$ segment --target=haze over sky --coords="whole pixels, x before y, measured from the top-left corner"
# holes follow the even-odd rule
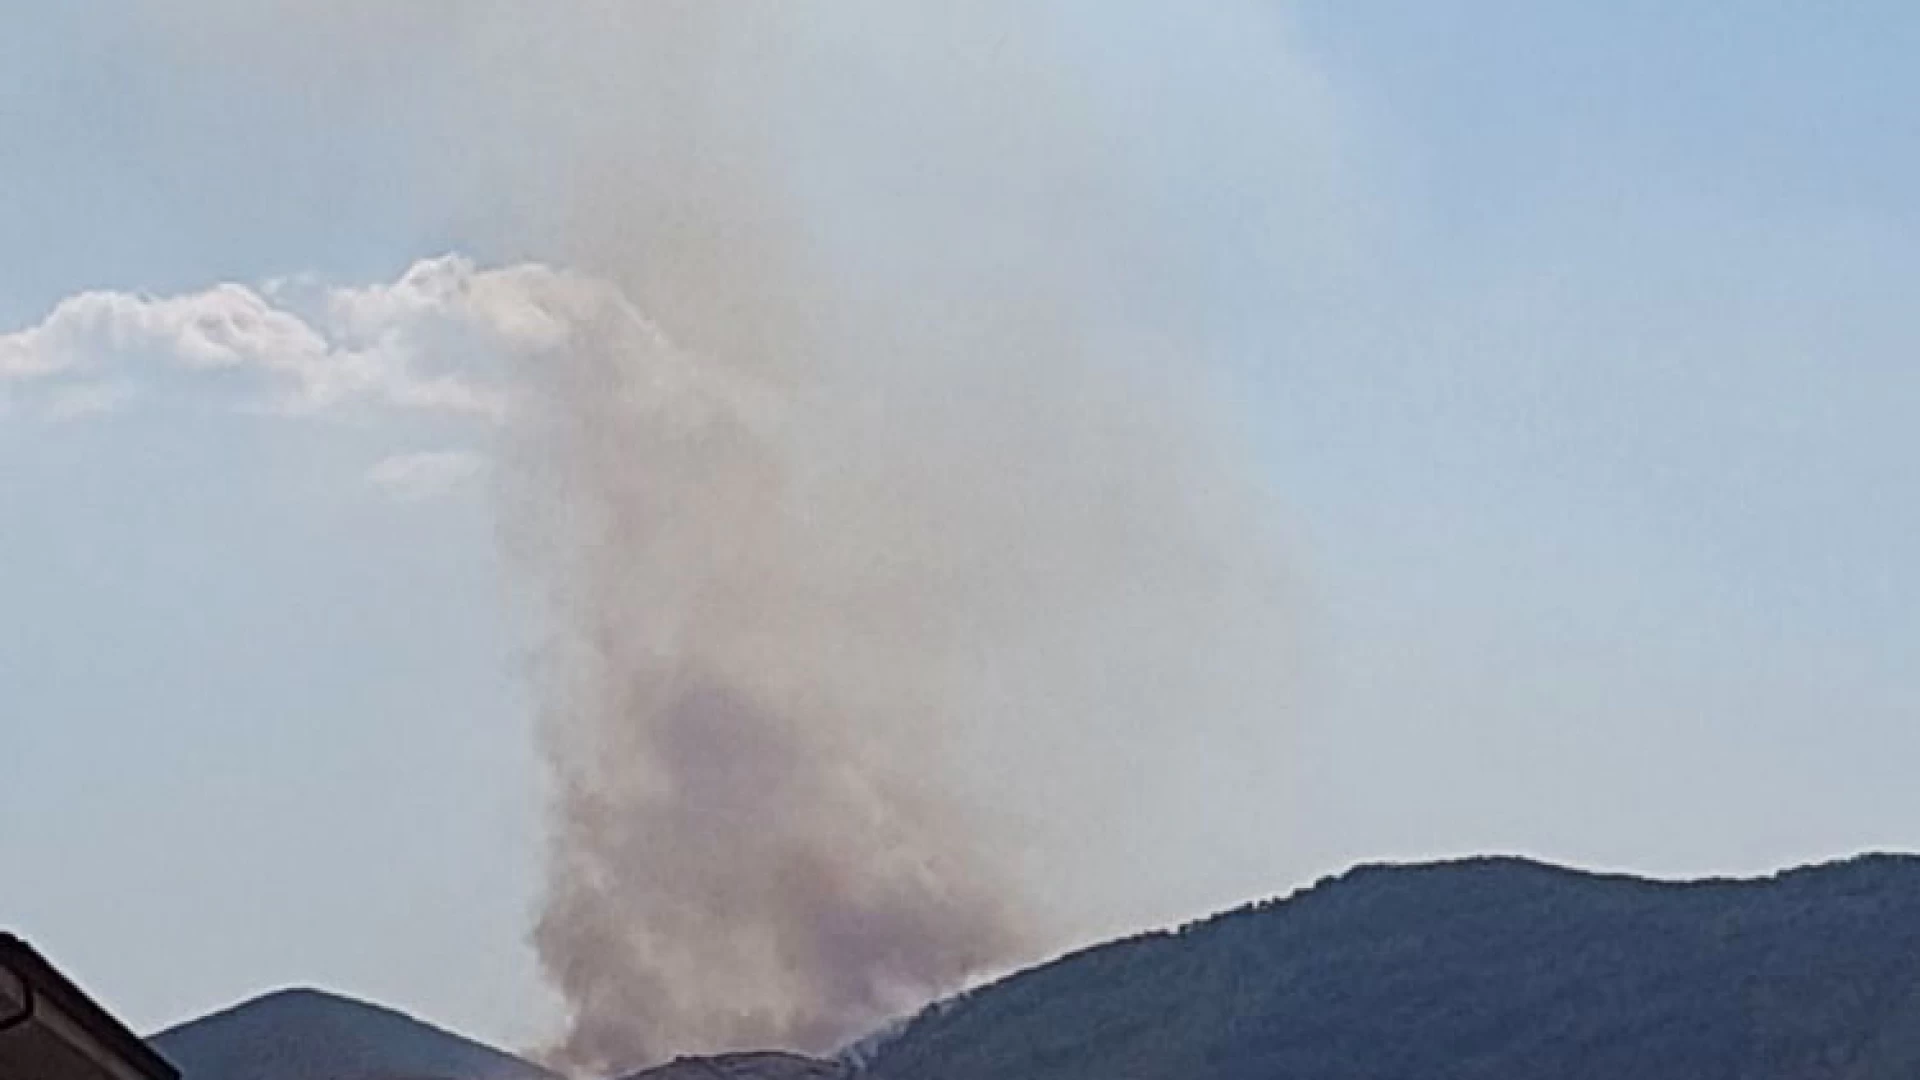
[[[1920,847],[1920,605],[1920,497],[1910,475],[1920,455],[1920,121],[1920,10],[1908,4],[1314,2],[1189,18],[1173,2],[1036,4],[1065,42],[1055,77],[1108,104],[1157,214],[1182,223],[1177,272],[1209,352],[1229,367],[1283,517],[1298,609],[1273,661],[1298,673],[1261,746],[1271,790],[1232,800],[1146,772],[1112,780],[1161,825],[1146,835],[1092,837],[1105,852],[1058,883],[1083,937],[1185,917],[1297,886],[1354,861],[1500,851],[1665,875],[1752,872],[1869,849]],[[507,598],[473,405],[309,415],[201,403],[205,383],[164,365],[54,394],[0,348],[0,922],[31,937],[139,1026],[158,1026],[278,985],[310,982],[380,999],[508,1045],[540,1037],[552,1017],[524,941],[539,882],[541,779],[524,683],[525,638]],[[286,290],[391,283],[419,260],[458,251],[493,266],[519,255],[472,202],[449,211],[418,182],[429,149],[488,127],[443,80],[429,36],[328,44],[419,79],[420,95],[324,108],[275,80],[282,57],[183,48],[153,32],[151,4],[23,5],[0,38],[0,333],[37,328],[64,298],[95,288],[163,296],[294,278]],[[813,220],[857,280],[887,221]],[[1047,783],[1040,760],[1015,767],[1015,782]]]

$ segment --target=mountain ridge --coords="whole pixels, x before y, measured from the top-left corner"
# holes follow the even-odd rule
[[[703,1056],[682,1056],[665,1064],[628,1075],[624,1080],[845,1080],[854,1074],[854,1070],[842,1062],[815,1058],[784,1051],[750,1051]]]
[[[1537,1076],[1568,1080],[1879,1080],[1920,1075],[1920,855],[1870,852],[1750,877],[1659,878],[1570,867],[1518,855],[1480,855],[1431,862],[1365,862],[1296,890],[1181,924],[1084,947],[941,1002],[850,1045],[859,1051],[828,1061],[773,1050],[678,1058],[625,1080],[1093,1080],[1097,1078],[1246,1080],[1333,1075],[1381,1080],[1497,1080]],[[265,995],[162,1032],[153,1042],[193,1080],[557,1080],[540,1067],[390,1009],[298,987]]]
[[[1920,953],[1920,856],[1876,852],[1751,878],[1662,879],[1581,870],[1519,857],[1481,856],[1427,863],[1367,863],[1284,896],[1249,903],[1212,917],[1079,950],[981,988],[936,1018],[917,1018],[876,1053],[869,1072],[878,1080],[960,1080],[1011,1075],[1038,1080],[1107,1076],[1283,1077],[1296,1075],[1510,1077],[1868,1077],[1920,1075],[1920,965],[1889,961],[1886,956]],[[1686,1065],[1671,1074],[1652,1062],[1664,1057]],[[1853,1017],[1829,1002],[1852,1001]]]

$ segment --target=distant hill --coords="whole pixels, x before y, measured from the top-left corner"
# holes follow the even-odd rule
[[[682,1059],[627,1080],[1037,1080],[1901,1080],[1920,1077],[1920,858],[1876,855],[1761,880],[1667,883],[1589,874],[1511,858],[1359,868],[1284,900],[1264,902],[1172,932],[1147,934],[1082,951],[944,1003],[834,1063],[775,1052]],[[192,1080],[556,1080],[527,1062],[388,1010],[313,991],[284,991],[161,1033],[152,1042]]]
[[[914,1021],[875,1051],[869,1080],[1278,1080],[1337,1077],[1346,1080],[1905,1080],[1920,1076],[1920,859],[1875,855],[1762,880],[1675,884],[1582,873],[1515,859],[1479,859],[1436,865],[1362,867],[1286,900],[1259,904],[1171,933],[1149,934],[1087,950],[990,986]]]
[[[161,1032],[148,1041],[182,1071],[183,1080],[555,1080],[554,1075],[517,1057],[442,1030],[392,1010],[313,990],[289,990],[270,994]]]
[[[847,1080],[849,1069],[840,1064],[783,1052],[751,1052],[704,1057],[680,1058],[668,1064],[636,1074],[627,1080]]]

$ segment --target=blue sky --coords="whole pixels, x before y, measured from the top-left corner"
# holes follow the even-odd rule
[[[1911,115],[1920,17],[1909,5],[1326,3],[1186,18],[1169,3],[1049,7],[1051,78],[1088,101],[1103,160],[1128,174],[1102,196],[1176,225],[1129,288],[1181,291],[1181,322],[1233,382],[1285,529],[1300,632],[1274,651],[1299,680],[1265,790],[1216,812],[1211,792],[1148,784],[1162,851],[1113,854],[1058,890],[1083,899],[1074,933],[1094,934],[1288,889],[1351,861],[1499,850],[1662,874],[1742,872],[1920,840],[1920,798],[1902,766],[1920,749],[1914,487],[1920,136]],[[463,421],[438,415],[285,416],[198,406],[184,381],[147,406],[56,424],[25,405],[0,413],[0,858],[12,883],[0,919],[33,937],[141,1025],[161,1024],[277,984],[315,982],[391,1001],[507,1043],[538,1037],[550,1010],[522,943],[537,890],[541,786],[524,685],[525,640],[504,585],[486,486],[400,501],[362,478],[383,459],[473,442]],[[23,10],[0,37],[0,248],[0,332],[34,327],[66,296],[102,287],[163,295],[305,273],[345,285],[391,281],[416,260],[456,249],[495,259],[520,247],[488,214],[541,188],[487,123],[460,107],[471,70],[380,19],[328,28],[313,49],[406,71],[342,91],[217,2],[191,43],[144,3],[98,3]],[[804,229],[854,281],[943,261],[878,239],[936,205],[963,209],[926,235],[959,266],[988,246],[954,195],[927,195],[888,171],[894,141],[916,138],[904,106],[895,128],[837,130],[844,158],[808,143],[783,160]],[[825,210],[879,175],[907,186],[841,222]],[[836,41],[893,79],[910,66],[853,27]],[[619,101],[619,80],[551,90],[587,113]],[[901,100],[947,102],[967,91],[929,78]],[[1128,859],[1154,860],[1156,880],[1119,885]],[[505,194],[465,176],[467,167],[522,183]],[[1036,29],[1016,19],[955,50]]]

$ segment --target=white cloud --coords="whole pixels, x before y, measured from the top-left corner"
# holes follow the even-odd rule
[[[69,415],[103,411],[129,401],[137,384],[157,378],[194,379],[239,396],[235,407],[305,413],[358,405],[465,415],[493,422],[505,418],[511,401],[499,369],[508,358],[537,354],[564,346],[572,326],[595,311],[625,304],[606,284],[535,263],[482,270],[465,258],[452,255],[419,261],[392,283],[331,288],[300,279],[270,282],[260,289],[229,283],[165,298],[124,291],[94,290],[63,299],[36,325],[0,336],[0,381],[39,387],[47,410]],[[88,375],[90,390],[56,387],[53,376]]]
[[[486,458],[470,451],[427,451],[395,455],[377,463],[366,472],[367,482],[391,499],[404,502],[420,501],[449,494],[476,478],[486,467]]]
[[[519,352],[542,352],[564,345],[572,323],[614,295],[610,287],[537,264],[525,264],[480,271],[465,257],[449,255],[415,262],[394,284],[332,289],[326,295],[327,321],[343,339],[364,347],[395,346],[433,326],[463,325],[483,330],[504,346]]]
[[[89,291],[61,300],[39,325],[0,337],[0,374],[22,379],[66,371],[95,369],[125,358],[165,357],[183,368],[202,370],[248,366],[299,368],[328,352],[326,342],[300,319],[272,308],[258,293],[240,285],[222,284],[199,293],[163,298],[113,291]]]
[[[377,412],[414,428],[408,437],[486,440],[489,429],[539,411],[543,396],[554,391],[543,372],[567,369],[549,362],[579,335],[590,335],[595,349],[647,370],[621,391],[685,409],[700,404],[753,416],[751,388],[678,352],[619,290],[605,281],[533,263],[483,269],[464,257],[452,255],[418,261],[392,282],[341,286],[302,276],[249,285],[224,284],[168,297],[105,289],[77,294],[57,303],[38,323],[0,336],[0,421],[22,419],[57,424],[145,409],[224,410],[289,417]],[[469,484],[488,467],[484,454],[444,449],[391,455],[366,469],[363,481],[388,498],[410,503],[440,497]],[[664,424],[690,414],[660,412]]]

